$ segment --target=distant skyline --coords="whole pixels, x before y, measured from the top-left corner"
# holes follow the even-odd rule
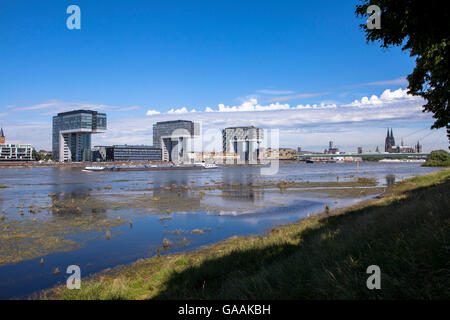
[[[152,124],[158,121],[180,119],[199,121],[209,136],[227,126],[250,125],[280,129],[280,146],[322,151],[331,139],[342,150],[355,152],[358,146],[374,151],[377,146],[383,151],[386,127],[393,127],[397,144],[403,137],[405,144],[412,145],[420,141],[425,151],[448,148],[445,130],[428,130],[433,122],[431,114],[421,112],[422,99],[406,94],[407,82],[405,78],[414,68],[414,59],[397,48],[383,50],[372,44],[367,44],[354,12],[357,1],[307,1],[85,1],[63,1],[59,0],[31,2],[6,0],[0,3],[0,59],[2,74],[0,78],[0,122],[8,142],[29,143],[39,149],[51,150],[51,117],[60,112],[77,109],[97,110],[108,113],[108,132],[93,137],[93,145],[122,144],[152,144]],[[81,30],[67,30],[66,25],[66,7],[76,3],[81,9]]]

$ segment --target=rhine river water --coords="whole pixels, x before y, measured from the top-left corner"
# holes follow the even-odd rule
[[[298,220],[308,215],[322,212],[326,204],[332,208],[343,207],[377,195],[387,186],[412,176],[430,172],[437,169],[419,167],[420,163],[388,163],[362,162],[357,173],[355,163],[331,164],[283,164],[276,175],[270,176],[261,175],[261,168],[256,166],[232,166],[206,170],[123,172],[84,172],[77,168],[54,168],[0,169],[0,209],[2,217],[0,224],[0,299],[19,298],[66,281],[66,270],[69,265],[80,265],[82,278],[102,270],[156,255],[194,249],[234,236],[262,234],[274,226]],[[358,186],[358,192],[348,192],[352,186],[345,184],[362,177],[369,178],[374,182],[369,186]],[[276,186],[281,182],[298,183],[297,188],[282,190]],[[56,267],[61,272],[55,273]]]

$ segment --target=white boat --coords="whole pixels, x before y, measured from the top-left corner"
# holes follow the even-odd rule
[[[218,168],[218,166],[212,163],[202,163],[201,165],[206,169],[213,169]]]
[[[423,163],[427,160],[421,159],[383,159],[378,161],[378,162],[383,163]]]
[[[88,171],[101,171],[105,169],[105,167],[97,166],[88,166],[90,167],[85,167],[85,170]]]

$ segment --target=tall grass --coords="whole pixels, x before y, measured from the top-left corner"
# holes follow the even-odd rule
[[[399,184],[381,199],[372,199],[347,209],[337,210],[309,217],[298,222],[275,228],[266,236],[236,237],[197,251],[157,257],[139,261],[129,266],[122,266],[83,282],[81,290],[70,290],[60,287],[41,293],[40,298],[77,299],[306,299],[450,299],[450,208],[449,203],[450,169],[410,179]],[[381,270],[381,290],[370,290],[366,288],[367,268],[371,265],[378,265]]]

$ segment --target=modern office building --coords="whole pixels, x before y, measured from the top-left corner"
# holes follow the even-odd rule
[[[55,161],[63,162],[68,161],[91,161],[91,134],[100,133],[105,131],[107,127],[107,123],[106,114],[88,110],[76,110],[73,111],[61,113],[53,117],[52,154]]]
[[[153,125],[153,147],[156,148],[161,149],[162,155],[162,161],[168,161],[181,162],[188,161],[188,153],[193,151],[193,139],[200,136],[200,125],[191,121],[181,120],[172,121],[158,122]]]
[[[230,127],[222,130],[223,148],[223,153],[235,153],[239,155],[239,161],[244,162],[256,163],[260,158],[260,145],[263,140],[263,129],[252,126],[247,126],[243,127]]]
[[[162,161],[162,153],[160,148],[154,148],[156,147],[137,145],[138,146],[124,145],[114,145],[116,146],[106,147],[106,161]]]

